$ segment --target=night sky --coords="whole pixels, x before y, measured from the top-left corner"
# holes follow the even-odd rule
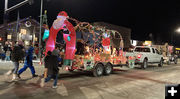
[[[154,41],[165,42],[167,41],[170,42],[171,38],[171,34],[173,33],[174,44],[178,46],[180,46],[180,32],[179,34],[175,31],[179,26],[180,28],[180,0],[125,0],[44,0],[44,9],[48,9],[48,17],[49,25],[51,25],[53,21],[56,17],[59,11],[63,10],[67,12],[69,16],[75,18],[80,21],[93,22],[102,21],[113,24],[122,26],[127,27],[132,29],[132,39],[143,40],[150,39],[149,34],[152,33]],[[33,5],[29,5],[27,4],[14,11],[10,12],[9,17],[9,21],[15,21],[17,17],[17,10],[19,10],[20,14],[20,18],[24,18],[30,16],[35,19],[39,21],[40,7],[40,0],[33,0],[35,1]],[[4,23],[3,22],[3,18],[4,0],[0,0],[0,24]],[[9,6],[11,6],[18,3],[19,2],[24,1],[22,0],[9,0]]]

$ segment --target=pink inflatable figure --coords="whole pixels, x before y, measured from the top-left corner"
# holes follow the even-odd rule
[[[65,11],[61,11],[58,15],[56,20],[53,23],[52,28],[51,26],[49,37],[46,43],[46,54],[49,51],[53,51],[55,47],[56,37],[58,32],[63,29],[63,30],[67,30],[70,32],[68,33],[63,33],[63,37],[66,43],[65,58],[67,60],[73,60],[74,58],[76,46],[76,33],[72,24],[67,20],[68,16],[66,12]]]

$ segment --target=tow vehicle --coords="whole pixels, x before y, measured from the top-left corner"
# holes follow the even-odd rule
[[[148,46],[136,46],[133,51],[135,56],[136,56],[135,63],[135,64],[139,64],[142,66],[140,67],[144,69],[147,68],[149,63],[150,64],[158,63],[158,66],[161,67],[163,66],[163,56],[156,48]]]

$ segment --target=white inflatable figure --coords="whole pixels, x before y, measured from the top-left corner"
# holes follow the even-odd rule
[[[58,29],[62,27],[64,23],[64,22],[66,19],[66,17],[64,16],[57,16],[57,18],[53,23],[53,27],[54,29]]]

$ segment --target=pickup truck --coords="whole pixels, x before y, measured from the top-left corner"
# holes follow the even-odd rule
[[[133,51],[135,58],[136,56],[135,60],[135,64],[140,64],[143,69],[147,68],[148,64],[151,63],[149,64],[153,63],[151,64],[156,63],[158,63],[158,66],[161,67],[163,66],[163,56],[156,48],[148,46],[136,46]]]

